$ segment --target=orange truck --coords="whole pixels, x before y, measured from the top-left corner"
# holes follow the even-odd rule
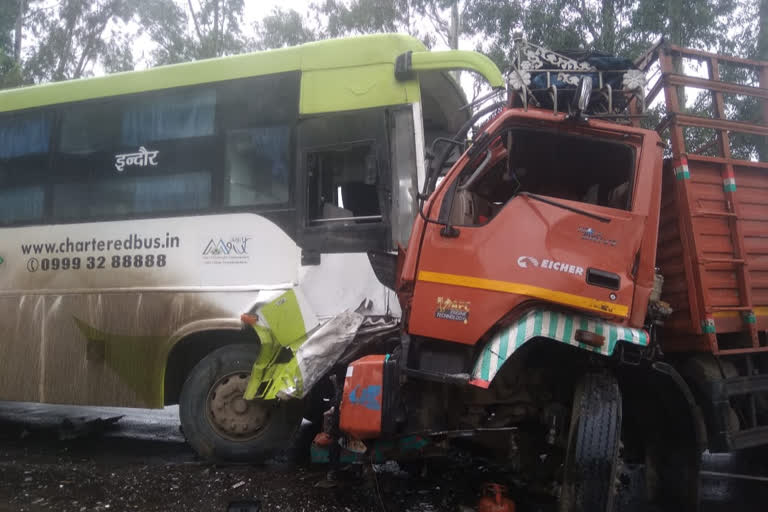
[[[561,511],[617,511],[630,497],[661,510],[697,510],[699,458],[703,450],[720,451],[757,447],[768,442],[768,163],[735,158],[732,151],[734,137],[756,136],[758,146],[746,157],[756,157],[768,133],[768,64],[659,44],[632,67],[617,71],[615,61],[575,58],[519,42],[515,66],[509,76],[508,100],[479,113],[490,116],[465,144],[471,120],[453,140],[442,139],[433,149],[419,212],[407,247],[394,254],[371,254],[371,263],[381,280],[396,290],[403,312],[400,335],[350,363],[339,374],[336,408],[327,414],[325,441],[338,437],[343,448],[331,449],[331,461],[341,460],[346,452],[380,454],[384,446],[427,452],[433,446],[469,444],[488,457],[505,459],[528,489],[556,503]],[[732,120],[727,107],[732,96],[756,98],[763,123]],[[684,86],[709,91],[712,116],[690,115],[679,93]],[[670,146],[654,131],[639,127],[644,109],[658,103],[662,92],[667,111],[658,131],[669,135]],[[745,69],[751,83],[727,82],[725,68]],[[694,61],[708,76],[688,76]],[[653,69],[658,82],[646,85],[642,78]]]

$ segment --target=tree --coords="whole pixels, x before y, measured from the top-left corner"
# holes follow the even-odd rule
[[[755,57],[760,60],[768,61],[768,0],[760,0],[758,18],[757,16],[759,31],[757,37],[756,53]],[[764,162],[768,161],[768,137],[765,136],[758,139],[757,148],[759,152],[760,160]],[[763,124],[768,125],[768,100],[763,100],[762,111],[762,118]],[[768,88],[768,83],[761,82],[760,85],[765,88]]]
[[[422,40],[427,47],[431,47],[440,39],[448,48],[458,49],[460,37],[465,34],[463,22],[472,0],[326,0],[321,3],[312,5],[313,12],[321,19],[325,20],[324,33],[331,37],[340,37],[345,35],[390,32],[406,33]]]
[[[23,38],[23,34],[24,18],[27,6],[27,0],[17,0],[14,5],[15,9],[15,13],[11,10],[11,14],[15,14],[14,37],[13,58],[18,63],[21,59],[21,50]]]
[[[638,56],[662,36],[677,44],[697,46],[703,48],[720,48],[728,39],[728,26],[734,10],[734,0],[690,0],[683,4],[683,0],[554,0],[550,1],[530,0],[475,0],[470,4],[466,18],[468,32],[478,34],[483,42],[478,49],[487,53],[503,68],[508,69],[515,32],[532,43],[555,49],[576,49],[600,51],[632,58]]]
[[[22,82],[21,71],[19,66],[21,45],[20,41],[21,31],[21,25],[25,4],[24,0],[0,0],[0,88],[16,86]]]
[[[255,23],[254,28],[257,38],[255,45],[257,49],[263,50],[288,46],[293,46],[320,39],[322,34],[317,30],[310,28],[302,16],[296,11],[292,9],[286,10],[279,8],[274,8],[271,13],[261,20]]]
[[[156,46],[152,53],[151,65],[160,65],[241,53],[253,48],[253,41],[243,34],[241,27],[245,0],[178,0],[140,0],[140,23]]]
[[[435,39],[424,29],[421,16],[422,12],[419,0],[326,0],[321,3],[313,4],[311,8],[318,17],[325,20],[325,26],[323,32],[330,37],[340,37],[348,35],[365,34],[387,32],[403,32],[423,40],[426,44],[431,45]]]
[[[37,45],[29,49],[29,56],[24,63],[24,72],[28,80],[36,82],[56,81],[83,77],[93,73],[93,67],[98,63],[108,72],[133,69],[132,43],[127,26],[134,13],[131,0],[63,0],[57,5],[37,5],[29,11],[27,25]]]

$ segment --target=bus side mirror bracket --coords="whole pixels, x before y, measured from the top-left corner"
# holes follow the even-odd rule
[[[440,236],[448,238],[457,238],[461,232],[457,228],[447,223],[440,231]]]
[[[426,51],[408,51],[398,56],[395,61],[395,77],[398,81],[411,80],[415,78],[417,71],[441,71],[466,70],[475,72],[483,76],[490,86],[494,89],[505,89],[505,83],[502,75],[497,66],[486,56],[472,51],[454,50],[432,52]]]
[[[397,81],[406,81],[415,79],[416,73],[412,68],[412,51],[408,51],[396,57],[395,66],[395,77]]]

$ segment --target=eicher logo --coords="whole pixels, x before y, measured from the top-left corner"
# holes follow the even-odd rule
[[[534,267],[538,267],[539,263],[537,259],[532,257],[526,256],[520,256],[517,261],[518,265],[522,268],[528,268],[529,264]]]
[[[550,260],[551,259],[542,259],[540,263],[536,258],[528,256],[520,256],[517,261],[518,266],[522,268],[536,268],[566,273],[579,276],[584,275],[584,269],[580,266],[570,264],[566,262]]]
[[[230,240],[225,242],[223,238],[213,239],[210,240],[203,252],[203,256],[234,256],[247,255],[248,251],[247,244],[250,238],[244,237],[232,237]]]

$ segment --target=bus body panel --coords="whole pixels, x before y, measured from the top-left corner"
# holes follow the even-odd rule
[[[371,314],[400,314],[394,295],[378,283],[364,253],[323,254],[319,265],[301,266],[298,246],[284,231],[266,218],[253,214],[219,215],[29,227],[5,229],[0,242],[0,290],[0,351],[5,369],[0,376],[0,399],[72,404],[162,407],[165,363],[172,347],[187,335],[208,330],[239,330],[239,316],[292,287],[303,292],[310,310],[320,318],[328,318],[346,309],[354,309],[365,299],[371,300]]]
[[[50,105],[185,86],[295,71],[334,70],[353,69],[362,66],[385,64],[391,72],[385,81],[401,90],[408,86],[415,95],[408,101],[418,101],[418,87],[404,85],[394,80],[394,65],[396,57],[406,51],[422,51],[426,49],[421,42],[409,36],[388,34],[322,41],[294,47],[164,66],[142,71],[120,73],[99,77],[52,83],[0,92],[0,112],[5,112]],[[365,108],[399,103],[382,103],[381,95],[369,95]],[[301,111],[306,114],[334,111],[336,106],[328,110],[313,110]],[[338,80],[334,84],[336,89],[344,89],[345,82]],[[341,110],[360,108],[359,105],[347,107],[340,105]],[[330,88],[320,92],[334,93]]]

